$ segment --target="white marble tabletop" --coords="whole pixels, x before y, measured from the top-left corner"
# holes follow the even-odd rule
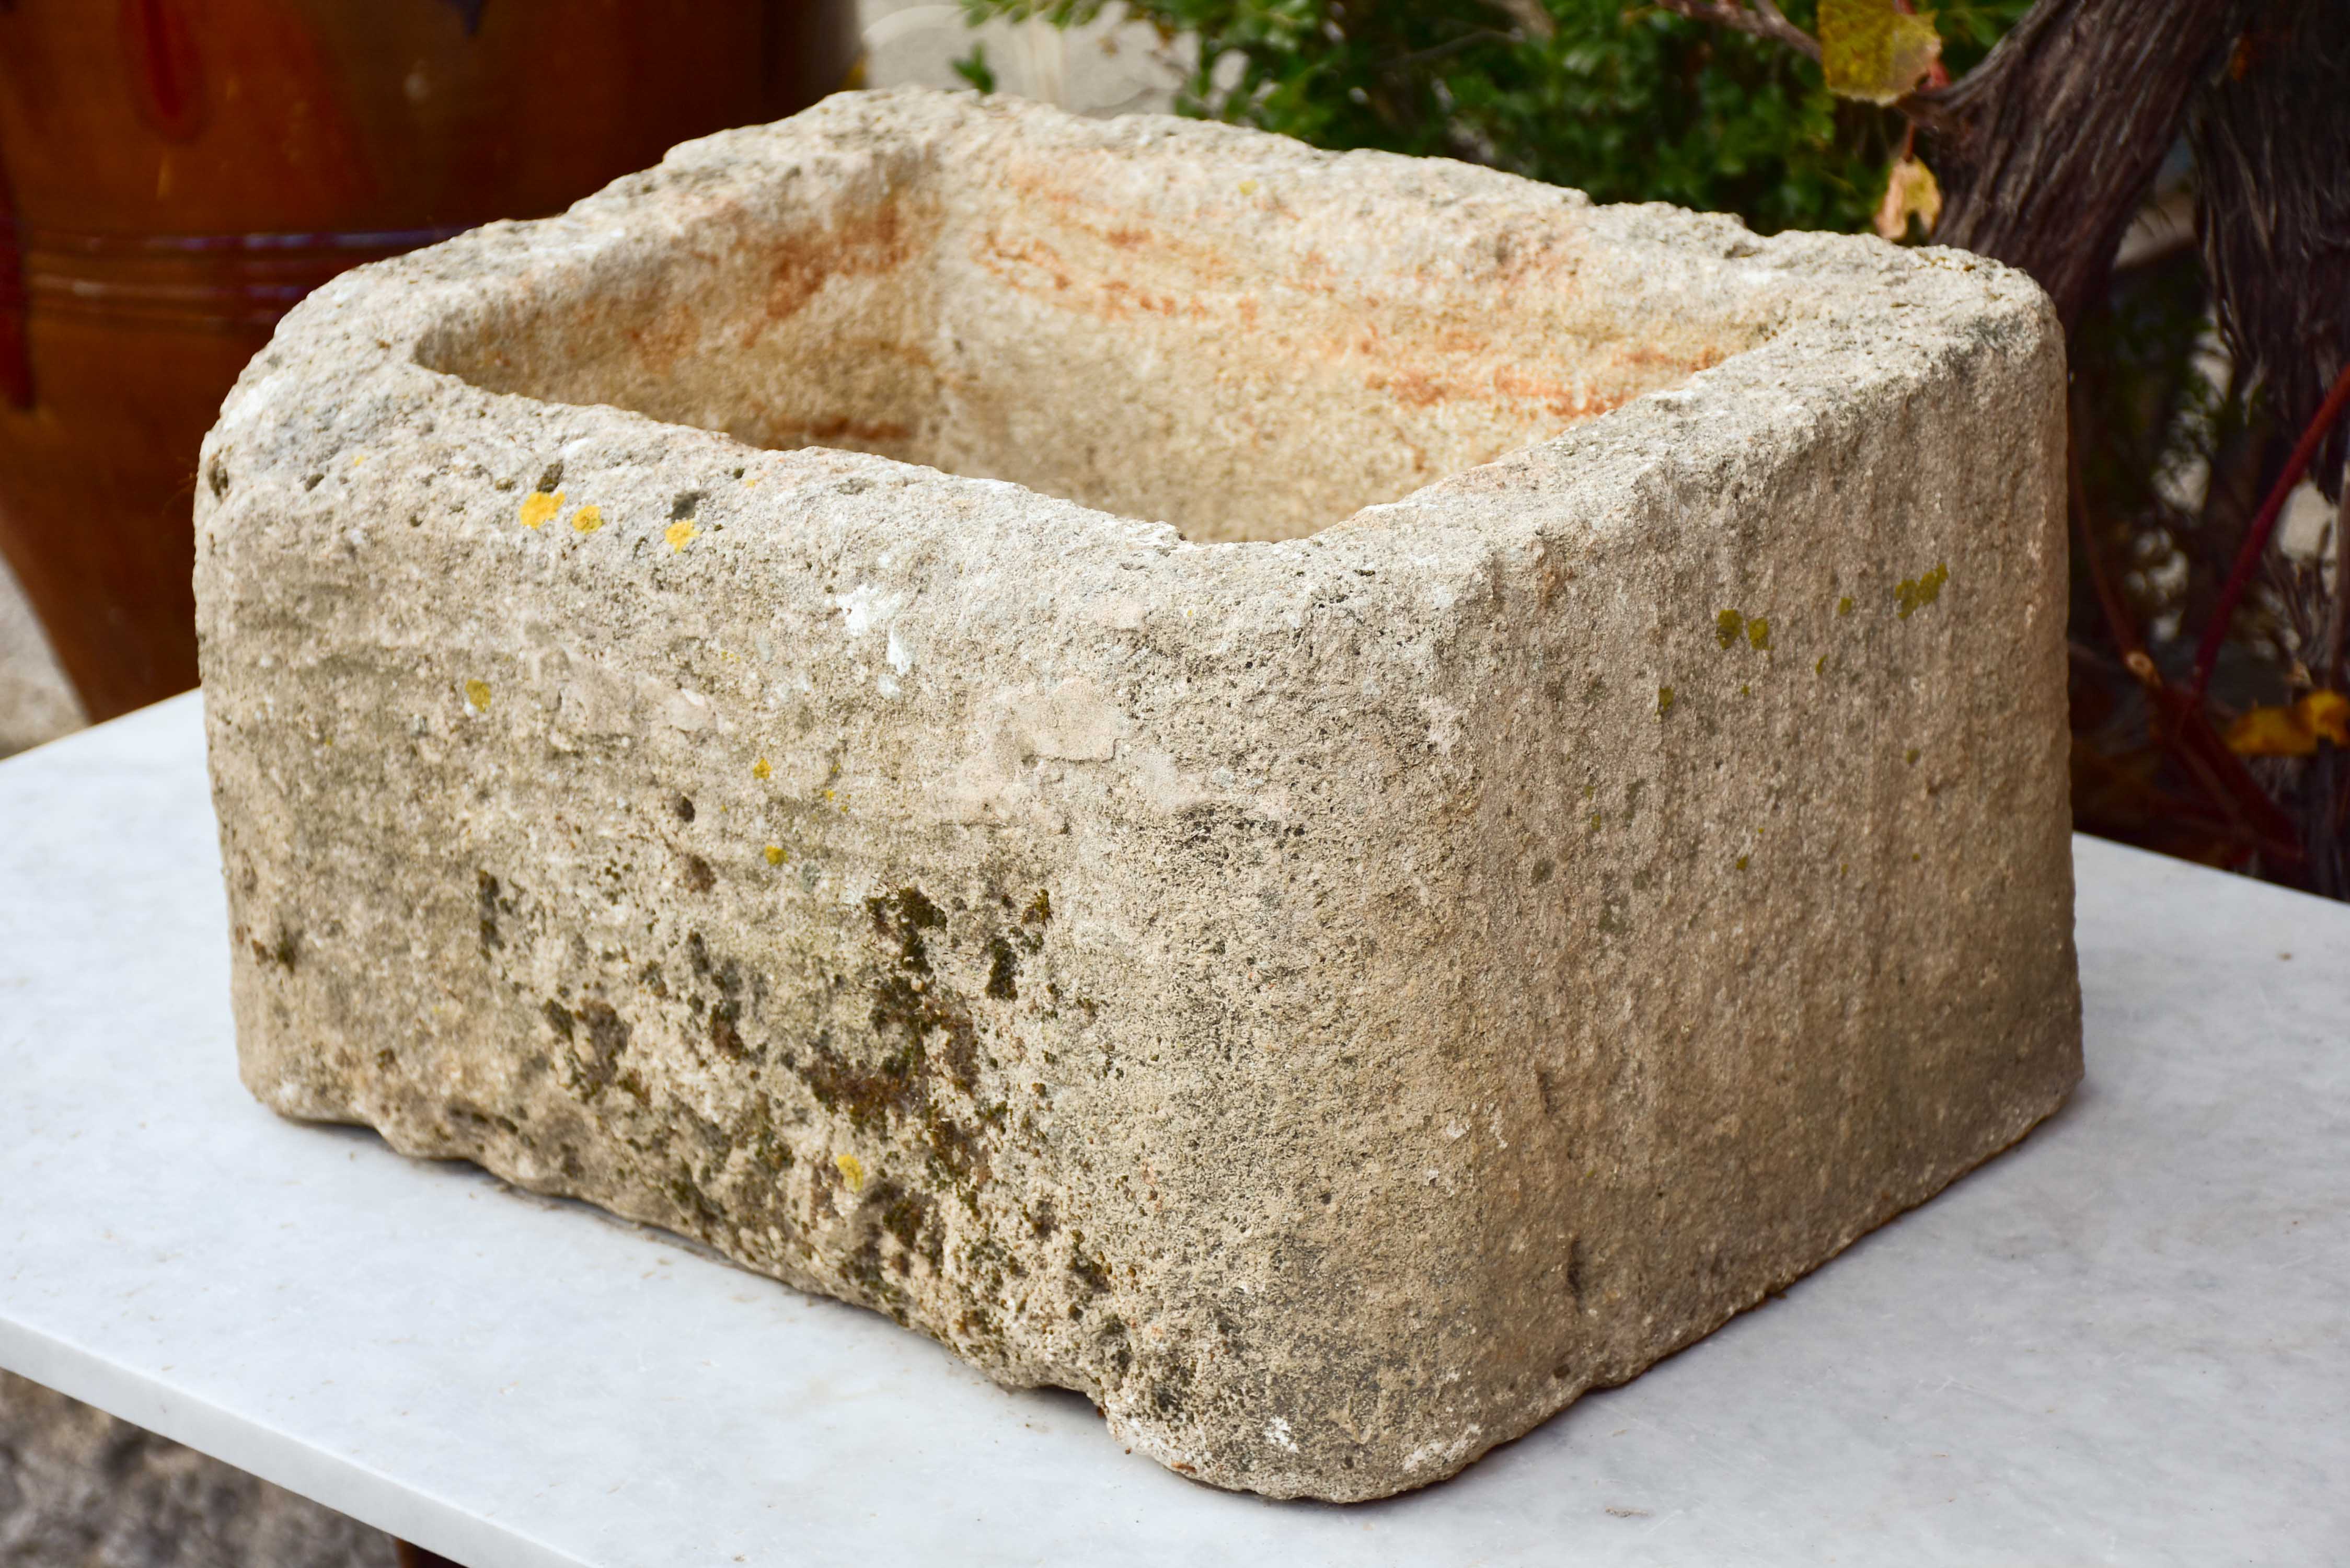
[[[234,1077],[221,894],[195,699],[182,699],[0,764],[0,1364],[476,1567],[813,1564],[2193,1564],[2350,1563],[2350,909],[2087,840],[2077,846],[2089,1075],[2066,1109],[2022,1145],[1704,1342],[1426,1491],[1368,1506],[1282,1504],[1202,1489],[1123,1451],[1076,1396],[1001,1391],[882,1317],[796,1294],[660,1235],[511,1190],[472,1168],[405,1160],[365,1132],[291,1126],[252,1103]]]

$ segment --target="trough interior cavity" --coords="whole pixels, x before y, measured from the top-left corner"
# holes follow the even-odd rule
[[[1526,240],[1462,242],[1456,213],[1399,202],[1396,212],[1316,210],[1309,189],[1287,197],[1232,171],[1129,163],[1109,151],[1036,152],[1012,143],[939,158],[915,149],[840,171],[787,170],[764,204],[695,207],[667,239],[613,246],[567,269],[541,270],[427,341],[422,361],[483,388],[559,402],[608,404],[773,449],[838,447],[1018,484],[1128,517],[1170,523],[1194,541],[1297,537],[1688,378],[1760,336],[1588,277],[1576,208]]]

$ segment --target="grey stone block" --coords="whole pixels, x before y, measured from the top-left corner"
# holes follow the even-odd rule
[[[2025,1133],[2079,1075],[2064,762],[2062,337],[2028,280],[1973,257],[1586,200],[1497,173],[1159,119],[1086,123],[1038,108],[916,91],[839,97],[789,122],[697,141],[554,220],[492,229],[337,280],[296,311],[229,400],[201,470],[198,587],[244,1080],[264,1101],[702,1237],[754,1270],[889,1313],[1006,1382],[1081,1389],[1136,1450],[1203,1480],[1281,1496],[1367,1499],[1426,1482],[1711,1330]]]

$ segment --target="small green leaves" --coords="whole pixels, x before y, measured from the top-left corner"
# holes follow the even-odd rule
[[[952,60],[951,66],[956,74],[980,93],[992,94],[997,90],[997,77],[987,60],[984,42],[974,41],[970,56]]]
[[[1930,13],[1905,14],[1890,0],[1820,0],[1818,26],[1825,85],[1835,95],[1882,105],[1890,105],[1915,88],[1939,58],[1942,46]]]

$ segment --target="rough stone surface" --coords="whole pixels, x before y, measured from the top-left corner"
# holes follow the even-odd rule
[[[0,1370],[0,1568],[393,1568],[396,1546],[390,1537],[329,1510],[23,1378]]]
[[[1087,123],[1034,107],[912,91],[839,97],[789,122],[694,142],[555,220],[493,229],[338,280],[296,311],[229,400],[201,470],[198,587],[244,1080],[264,1101],[702,1237],[756,1271],[889,1313],[1003,1380],[1081,1389],[1136,1450],[1201,1480],[1281,1496],[1367,1499],[1445,1477],[1591,1388],[1632,1377],[2019,1137],[2079,1075],[2064,771],[2062,344],[2046,301],[2022,276],[1970,257],[1586,200],[1495,173],[1160,119]]]

